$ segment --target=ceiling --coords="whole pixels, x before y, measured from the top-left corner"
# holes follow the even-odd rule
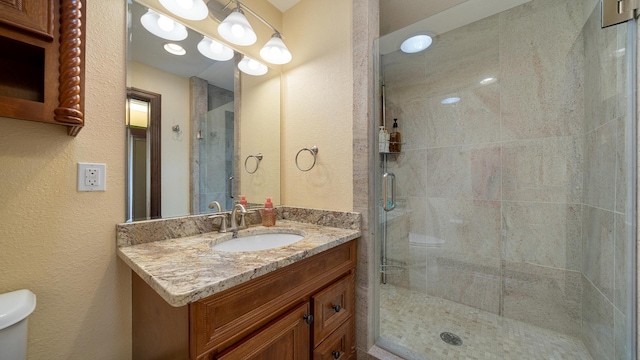
[[[268,0],[268,2],[275,6],[277,8],[283,13],[296,4],[301,0]]]

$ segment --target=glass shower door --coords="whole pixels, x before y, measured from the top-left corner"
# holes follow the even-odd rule
[[[406,32],[415,33],[417,25],[442,29],[429,49],[408,55],[384,42],[398,42],[398,34],[391,33],[378,40],[380,84],[385,84],[379,124],[397,118],[404,141],[400,154],[378,154],[375,185],[378,198],[376,236],[380,264],[378,345],[406,358],[427,359],[471,358],[492,359],[635,359],[635,353],[635,150],[635,23],[600,29],[600,4],[580,0],[556,1],[545,0],[517,1],[493,13],[480,14],[474,21],[463,20],[477,1],[471,0],[412,25]],[[395,174],[395,210],[385,211],[383,174]]]

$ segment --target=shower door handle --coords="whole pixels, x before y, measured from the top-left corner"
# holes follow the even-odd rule
[[[383,185],[382,183],[383,191],[383,209],[388,212],[394,210],[396,206],[395,199],[395,192],[396,188],[395,179],[395,175],[392,173],[385,173],[383,176]],[[391,180],[391,199],[389,203],[388,190],[388,185],[389,177]]]
[[[227,189],[229,198],[233,199],[234,198],[233,193],[232,185],[234,177],[232,176],[230,176],[227,181]]]

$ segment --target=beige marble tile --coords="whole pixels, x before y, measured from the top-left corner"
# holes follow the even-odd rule
[[[614,298],[614,263],[615,241],[615,214],[609,211],[604,210],[587,206],[583,206],[583,260],[582,273],[612,302]]]
[[[614,342],[614,307],[589,280],[583,277],[583,306],[582,319],[583,341],[594,359],[603,360],[609,360],[614,358],[615,347]]]
[[[502,175],[500,145],[479,145],[477,146],[462,146],[428,149],[427,154],[427,193],[428,197],[463,199],[494,200],[499,199]]]
[[[582,289],[581,276],[579,272],[557,269],[522,263],[506,262],[504,272],[504,302],[503,316],[572,336],[580,336],[581,312],[581,301]]]
[[[628,239],[630,225],[625,224],[625,214],[615,214],[615,248],[614,261],[615,265],[614,274],[614,299],[613,304],[621,313],[627,313],[627,300],[629,285],[633,281],[630,277],[629,270],[629,262],[628,255],[635,250]]]
[[[585,131],[588,132],[609,121],[624,115],[626,111],[625,81],[626,75],[625,41],[626,33],[626,26],[618,26],[601,29],[600,7],[599,3],[592,13],[584,27],[585,75]]]
[[[459,91],[456,95],[462,99],[458,102],[453,104],[441,104],[443,96],[437,96],[426,99],[426,112],[424,117],[427,123],[426,147],[442,147],[455,145],[489,143],[500,140],[500,97],[499,86],[497,82],[489,85]]]
[[[582,203],[583,171],[583,137],[559,137],[516,141],[503,143],[502,148],[502,195],[504,200],[515,201],[539,201],[569,203]]]
[[[507,261],[518,263],[522,262],[563,269],[582,271],[582,205],[574,204],[540,203],[526,202],[503,202],[503,216],[505,221],[506,235],[505,251]]]
[[[421,149],[419,150],[407,150],[395,155],[390,155],[388,162],[388,171],[395,174],[397,197],[425,197],[427,188],[426,184],[427,180],[427,150]]]
[[[409,281],[409,288],[412,290],[427,293],[427,254],[428,248],[423,244],[416,244],[412,243],[410,246]]]
[[[435,247],[427,248],[427,294],[477,308],[486,311],[497,314],[499,310],[500,282],[500,270],[499,259],[473,258],[460,253],[443,250]]]
[[[497,265],[502,253],[501,246],[501,223],[500,202],[496,201],[468,200],[460,200],[436,198],[429,198],[427,216],[427,234],[430,238],[424,240],[428,243],[439,242],[438,249],[449,251],[480,259],[491,259],[492,263]]]
[[[617,144],[617,122],[611,121],[591,132],[586,134],[585,147],[584,186],[584,203],[593,206],[613,211],[615,209],[616,193],[616,172],[617,168],[616,164]]]
[[[615,308],[614,313],[614,339],[615,353],[614,360],[626,360],[633,359],[634,357],[633,351],[629,345],[628,341],[629,339],[629,333],[627,330],[627,319],[629,318]]]
[[[584,111],[583,39],[581,33],[583,17],[581,0],[556,1],[552,0],[535,0],[500,14],[500,72],[502,136],[503,140],[526,139],[555,136],[577,135],[583,133]]]
[[[489,77],[497,77],[499,70],[499,45],[498,38],[499,20],[498,16],[491,16],[468,25],[439,35],[429,49],[424,52],[426,71],[426,78],[424,83],[423,94],[428,97],[441,96],[475,88],[481,86],[480,81]]]
[[[405,98],[389,95],[387,102],[387,118],[386,118],[388,130],[392,130],[393,118],[398,118],[398,127],[402,137],[402,151],[406,151],[418,149],[424,149],[431,145],[427,140],[427,124],[428,120],[427,113],[427,103],[426,98],[420,96],[415,99],[408,100]]]
[[[429,221],[427,215],[428,202],[426,197],[409,197],[406,202],[409,210],[410,219],[409,228],[409,233],[420,234],[427,234],[427,228],[429,225]]]
[[[616,120],[617,124],[616,159],[616,183],[615,196],[616,194],[615,207],[616,211],[620,213],[626,213],[628,204],[627,195],[628,173],[627,158],[632,151],[631,144],[628,144],[625,138],[627,118],[623,117]]]

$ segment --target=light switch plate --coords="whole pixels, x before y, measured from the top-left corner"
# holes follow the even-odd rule
[[[78,191],[106,191],[106,164],[98,163],[86,163],[78,162]]]

